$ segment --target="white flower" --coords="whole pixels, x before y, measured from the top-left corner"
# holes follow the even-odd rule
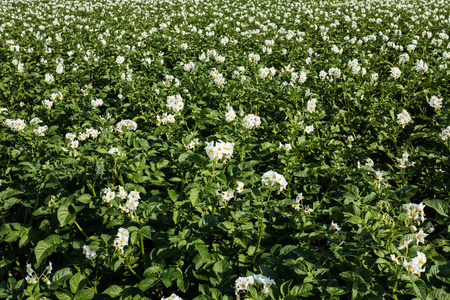
[[[137,126],[136,122],[126,119],[128,120],[122,120],[118,123],[117,123],[116,127],[116,131],[120,133],[121,133],[125,130],[134,131],[136,131],[137,127]]]
[[[441,133],[439,135],[441,139],[445,141],[450,135],[450,126],[447,126],[449,127],[443,129]]]
[[[310,99],[307,103],[307,111],[311,113],[315,111],[316,103],[317,103],[317,99]]]
[[[83,247],[83,254],[85,254],[86,259],[88,259],[92,261],[92,260],[96,258],[96,251],[91,249],[89,246],[85,245]]]
[[[334,230],[340,231],[341,229],[338,225],[338,224],[333,221],[335,220],[332,220],[331,225],[331,229]]]
[[[398,259],[395,255],[396,254],[391,254],[390,256],[394,264],[401,265]]]
[[[259,127],[261,123],[260,117],[257,116],[252,114],[248,114],[250,115],[246,115],[243,120],[243,127],[248,129],[252,129],[255,127]]]
[[[435,109],[441,109],[442,107],[442,101],[443,99],[436,97],[438,96],[433,95],[430,99],[428,103],[429,103],[429,105]]]
[[[118,56],[116,59],[116,63],[120,65],[123,64],[124,60],[125,60],[123,56]]]
[[[123,228],[119,228],[118,232],[117,237],[114,241],[114,245],[117,251],[119,249],[123,251],[123,248],[128,245],[129,237],[129,233],[127,229]]]
[[[104,191],[104,194],[102,198],[104,203],[108,203],[113,199],[115,198],[115,192],[111,191],[111,189],[110,188],[106,188]]]
[[[413,240],[411,239],[409,240],[407,240],[403,242],[402,241],[399,247],[396,249],[400,250],[408,246]]]
[[[261,178],[262,183],[266,186],[274,186],[275,184],[279,184],[280,186],[280,191],[285,190],[288,183],[287,182],[284,176],[276,172],[272,171],[267,171],[269,172],[264,173]]]
[[[393,79],[397,79],[400,78],[401,74],[401,72],[399,68],[395,67],[391,68],[391,76]]]
[[[46,276],[47,275],[51,274],[52,269],[53,271],[52,264],[49,260],[49,265],[45,268],[46,272]]]
[[[397,120],[398,124],[403,126],[404,128],[406,124],[411,122],[412,120],[408,112],[404,109],[401,114],[397,114]]]
[[[182,298],[173,293],[168,297],[162,297],[161,300],[183,300]]]
[[[410,219],[419,220],[424,223],[425,217],[424,209],[426,205],[422,203],[418,204],[410,203],[402,205],[402,209],[405,210],[408,215],[409,215]]]
[[[233,151],[234,147],[234,143],[230,142],[222,142],[221,140],[217,140],[219,141],[206,142],[206,145],[205,150],[207,154],[212,161],[217,161],[222,159],[223,158],[229,159],[232,158]]]
[[[417,246],[420,242],[421,243],[423,244],[425,240],[424,239],[430,234],[424,233],[422,229],[420,229],[420,231],[416,234]]]
[[[379,180],[380,181],[384,180],[383,179],[383,176],[381,171],[376,171],[375,178]]]
[[[239,181],[236,181],[236,183],[238,186],[236,189],[236,193],[241,193],[244,189],[244,183]]]
[[[306,126],[305,131],[305,132],[309,134],[314,131],[314,126],[312,125],[308,126]]]
[[[169,109],[173,110],[174,112],[181,111],[184,107],[184,102],[182,97],[178,94],[179,95],[172,96],[168,96],[167,99],[166,108]]]
[[[79,141],[77,140],[72,140],[70,146],[72,149],[78,148],[79,144]]]
[[[45,82],[49,84],[51,84],[54,80],[54,78],[52,74],[45,74]]]

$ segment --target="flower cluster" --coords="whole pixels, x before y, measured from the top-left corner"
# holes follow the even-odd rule
[[[235,120],[236,116],[236,114],[233,108],[234,107],[231,107],[228,103],[227,105],[227,114],[226,112],[225,117],[227,122],[231,122],[231,121]]]
[[[205,150],[207,154],[212,161],[217,161],[222,159],[223,158],[229,159],[232,158],[233,151],[234,147],[234,143],[230,142],[223,142],[219,140],[215,142],[214,141],[208,142],[206,142],[206,145]]]
[[[413,166],[414,168],[415,162],[410,162],[408,161],[409,155],[406,151],[402,154],[402,156],[401,158],[397,158],[397,162],[400,169],[405,169],[406,167]]]
[[[421,252],[417,251],[417,256],[410,261],[409,262],[405,259],[403,262],[403,266],[407,271],[417,275],[420,277],[421,273],[426,271],[426,267],[423,267],[427,260],[425,254]]]
[[[103,105],[103,100],[101,99],[92,99],[91,101],[91,105],[92,105],[94,109],[98,107]]]
[[[162,297],[161,300],[183,300],[182,298],[173,293],[168,297]]]
[[[39,277],[36,273],[32,268],[32,265],[29,263],[26,264],[26,268],[27,276],[25,277],[25,281],[29,284],[33,284],[37,283],[42,276],[44,281],[48,286],[49,284],[50,286],[51,282],[47,276],[48,275],[50,275],[53,269],[52,264],[49,260],[49,265],[45,267],[44,271]]]
[[[447,126],[449,127],[443,129],[441,133],[439,135],[441,139],[445,141],[450,135],[450,126]]]
[[[429,103],[429,105],[435,109],[441,109],[442,107],[442,100],[444,99],[440,98],[436,97],[438,96],[433,95],[430,99],[428,103]]]
[[[186,150],[189,149],[194,149],[196,145],[197,146],[199,144],[199,140],[200,139],[196,138],[192,140],[189,144],[185,145],[184,146]]]
[[[18,132],[23,131],[26,126],[25,121],[21,119],[14,119],[16,120],[11,119],[7,119],[4,121],[4,125],[8,127],[12,130]]]
[[[126,119],[127,120],[121,120],[116,126],[116,131],[123,134],[124,130],[132,131],[136,131],[137,127],[137,125],[134,121]]]
[[[45,130],[46,132],[48,128],[45,124],[44,126],[39,126],[38,128],[34,129],[33,128],[33,133],[38,136],[45,136]]]
[[[83,247],[83,254],[85,255],[86,259],[88,259],[92,261],[96,258],[97,255],[95,250],[92,250],[89,246],[85,245]]]
[[[390,69],[391,73],[391,77],[394,79],[396,79],[400,78],[401,74],[401,72],[399,68],[395,67],[394,67]]]
[[[406,124],[411,122],[412,120],[408,112],[404,109],[401,114],[397,114],[397,121],[399,125],[402,125],[402,127],[405,127]]]
[[[315,111],[317,100],[317,99],[313,98],[315,99],[310,99],[307,103],[307,111],[311,113]]]
[[[189,72],[190,71],[194,69],[195,67],[195,63],[191,62],[185,64],[183,63],[180,64],[182,65],[184,70]]]
[[[53,105],[53,101],[51,101],[46,99],[42,101],[42,103],[47,109],[51,109],[52,105]]]
[[[262,183],[266,186],[270,186],[271,187],[275,185],[275,184],[279,184],[280,188],[280,192],[281,191],[285,190],[288,184],[284,176],[276,172],[272,171],[267,171],[269,172],[264,173],[261,178]]]
[[[237,296],[238,300],[240,297],[239,293],[242,291],[246,291],[248,290],[248,286],[254,286],[254,285],[258,286],[262,288],[260,291],[263,295],[267,295],[269,293],[269,289],[271,285],[275,284],[275,281],[270,278],[265,276],[261,274],[257,274],[259,275],[254,275],[246,277],[237,277],[239,278],[235,281],[235,285],[234,287],[236,296]]]
[[[218,87],[222,87],[224,86],[226,82],[225,78],[222,73],[220,73],[215,69],[213,69],[210,73],[210,74],[213,78],[216,85],[220,86]]]
[[[269,76],[269,78],[275,76],[276,72],[275,68],[273,67],[271,68],[260,68],[258,75],[258,78],[263,79]]]
[[[410,219],[417,220],[419,220],[424,223],[425,217],[424,209],[426,205],[422,203],[418,204],[408,203],[409,204],[404,204],[402,207],[403,211],[404,209],[408,215],[409,215]]]
[[[45,74],[45,82],[49,84],[50,84],[54,82],[54,78],[52,74]]]
[[[184,102],[182,97],[178,94],[179,95],[172,96],[168,96],[167,99],[166,108],[175,112],[180,111],[184,108]]]
[[[283,145],[280,141],[279,146],[279,148],[282,149],[286,150],[290,150],[292,149],[292,145],[288,143],[284,144]]]
[[[111,190],[111,188],[106,188],[103,192],[103,194],[102,199],[104,203],[111,203],[109,202],[117,197],[122,199],[123,200],[127,200],[124,206],[120,205],[118,206],[121,210],[121,212],[125,212],[129,213],[131,211],[135,211],[137,208],[139,204],[140,196],[139,192],[135,190],[128,193],[127,193],[123,187],[119,185],[118,187],[118,191],[117,193]]]
[[[243,120],[243,127],[248,129],[252,129],[255,127],[259,127],[261,123],[261,121],[260,117],[252,114],[248,114],[250,115],[246,115]]]
[[[303,199],[303,194],[301,193],[299,193],[296,197],[295,201],[298,203],[292,205],[293,208],[297,210],[300,210],[301,208],[301,203]]]
[[[161,114],[163,115],[157,115],[157,123],[158,125],[162,124],[171,123],[175,123],[175,119],[174,115],[166,113]]]
[[[221,203],[223,204],[227,204],[234,196],[234,192],[236,191],[232,190],[221,191],[218,189],[215,190],[216,195]]]
[[[123,248],[128,245],[129,237],[129,232],[127,229],[123,228],[119,228],[117,236],[115,240],[114,241],[113,245],[117,251],[119,248],[123,253]]]
[[[417,60],[415,66],[412,68],[414,69],[418,72],[420,72],[424,73],[428,72],[428,67],[426,63],[421,60]]]

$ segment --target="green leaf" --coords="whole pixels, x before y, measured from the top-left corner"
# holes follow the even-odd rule
[[[432,199],[434,200],[425,200],[424,203],[428,206],[434,209],[441,215],[447,217],[449,217],[450,207],[450,205],[445,201],[437,199]]]
[[[185,160],[189,158],[189,153],[183,152],[185,153],[183,153],[179,156],[178,161],[181,163],[185,161]]]
[[[70,286],[70,289],[73,294],[75,294],[83,289],[86,284],[87,284],[87,277],[79,272],[72,276],[72,277],[69,282]]]
[[[199,198],[199,189],[195,188],[194,188],[189,191],[189,199],[192,205],[195,206],[196,206],[198,198]]]
[[[340,272],[339,276],[345,280],[348,281],[355,283],[363,283],[364,281],[360,275],[352,271],[351,271]]]
[[[152,230],[151,226],[147,226],[149,225],[142,227],[140,230],[141,235],[145,237],[146,238],[151,239],[152,233],[151,235],[152,231]]]
[[[77,200],[82,203],[86,204],[90,202],[91,199],[91,195],[87,194],[82,194]]]
[[[327,289],[326,290],[329,294],[338,296],[343,295],[349,292],[348,291],[342,287],[335,287],[329,286],[325,288]]]
[[[213,215],[204,215],[200,221],[199,220],[198,226],[201,228],[210,227],[214,227],[217,225],[218,221],[218,220],[217,216]]]
[[[56,250],[56,246],[53,246],[47,242],[43,240],[39,241],[35,248],[35,254],[36,260],[38,265],[48,256]]]
[[[296,245],[287,245],[283,247],[280,251],[280,255],[286,255],[299,247],[295,246]]]
[[[68,279],[73,276],[71,269],[68,267],[66,267],[55,272],[51,277],[52,287],[55,283],[57,285],[62,282]]]
[[[168,194],[170,198],[173,202],[176,202],[179,196],[176,192],[177,191],[172,190],[168,190]]]
[[[413,294],[421,299],[425,299],[428,294],[428,291],[426,283],[422,280],[418,278],[415,281],[411,282],[413,292],[411,293]]]
[[[157,276],[153,274],[150,275],[150,276],[144,279],[139,282],[138,286],[140,290],[145,291],[155,284],[158,280],[159,280]]]
[[[60,206],[57,212],[57,217],[61,227],[71,224],[74,222],[75,222],[75,212],[71,205],[63,205],[61,206]]]
[[[217,278],[222,279],[232,272],[232,268],[229,262],[225,260],[218,260],[213,266],[213,272],[216,274]]]
[[[309,283],[304,283],[306,284],[297,285],[292,288],[289,293],[289,295],[295,296],[298,297],[306,297],[313,296],[313,295],[310,291],[314,290],[313,289],[313,285]]]
[[[123,288],[117,285],[113,285],[109,287],[101,294],[106,294],[113,298],[120,296],[123,290]]]
[[[94,298],[95,294],[93,290],[91,289],[84,289],[80,291],[75,295],[74,300],[89,300]]]
[[[54,292],[55,296],[60,300],[73,300],[72,295],[69,290],[61,289]]]

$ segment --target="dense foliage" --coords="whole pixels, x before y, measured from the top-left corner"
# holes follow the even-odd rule
[[[448,299],[450,280],[449,250],[450,146],[450,72],[449,7],[447,1],[291,1],[287,0],[239,1],[86,1],[3,1],[0,7],[0,187],[0,297],[10,299],[237,299],[297,299],[302,297],[332,299]]]

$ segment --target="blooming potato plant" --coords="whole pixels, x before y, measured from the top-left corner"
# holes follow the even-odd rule
[[[42,1],[2,0],[0,7],[0,276],[0,299],[299,299],[449,299],[449,254],[450,142],[449,83],[450,42],[448,1],[391,0],[318,2],[310,0],[215,1],[76,1],[56,0]]]

